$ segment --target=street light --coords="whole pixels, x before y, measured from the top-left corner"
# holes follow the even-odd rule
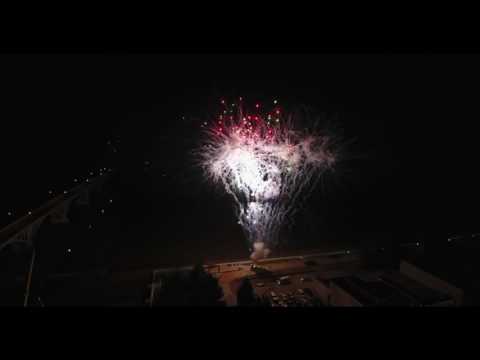
[[[34,265],[36,254],[36,250],[34,246],[33,249],[31,261],[27,281],[25,294],[24,301],[24,306],[25,308],[28,304],[28,301],[29,297],[31,284]]]

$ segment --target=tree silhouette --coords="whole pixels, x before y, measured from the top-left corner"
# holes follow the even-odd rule
[[[253,287],[252,286],[250,280],[246,279],[244,279],[241,286],[240,287],[237,294],[237,304],[240,306],[253,306],[260,305],[255,296]]]
[[[223,297],[223,292],[216,279],[212,275],[205,271],[204,267],[200,263],[193,268],[193,269],[189,277],[189,305],[198,306],[217,306],[222,305],[221,300]]]
[[[162,282],[162,286],[156,297],[154,304],[158,306],[183,306],[187,305],[187,285],[181,273],[176,272],[164,278]]]
[[[199,263],[189,273],[185,274],[175,273],[164,279],[163,285],[158,295],[154,305],[163,306],[222,306],[226,304],[223,301],[223,291],[218,282],[212,275],[205,271],[204,267]]]

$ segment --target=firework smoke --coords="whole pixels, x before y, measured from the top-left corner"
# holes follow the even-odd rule
[[[242,226],[253,249],[251,258],[255,261],[268,256],[272,249],[277,243],[281,226],[294,211],[300,197],[305,197],[313,187],[324,172],[332,168],[336,159],[336,153],[333,147],[333,139],[327,135],[321,135],[318,131],[296,130],[291,116],[284,114],[277,105],[269,112],[261,111],[258,103],[253,113],[246,113],[241,103],[227,106],[212,124],[204,123],[205,137],[199,152],[202,167],[209,179],[216,183],[220,183],[235,200],[239,224]]]

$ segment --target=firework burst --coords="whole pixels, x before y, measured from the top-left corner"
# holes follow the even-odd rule
[[[239,224],[244,230],[253,250],[251,257],[254,261],[267,256],[278,241],[280,228],[294,212],[299,200],[307,195],[325,171],[332,169],[336,161],[337,155],[332,137],[317,130],[295,129],[296,123],[291,114],[285,114],[275,100],[268,112],[259,104],[255,105],[253,111],[248,112],[241,101],[230,105],[222,101],[223,111],[210,122],[204,122],[202,126],[206,132],[198,153],[201,165],[208,179],[215,183],[220,183],[235,201]]]

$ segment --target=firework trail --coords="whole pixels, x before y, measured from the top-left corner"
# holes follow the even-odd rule
[[[268,256],[278,240],[281,227],[294,212],[300,198],[305,198],[324,172],[332,168],[336,161],[337,156],[332,137],[313,130],[295,129],[292,115],[284,114],[275,100],[271,110],[266,112],[260,104],[256,104],[252,112],[247,112],[240,98],[240,102],[228,105],[222,100],[225,109],[210,123],[204,122],[205,136],[198,152],[200,164],[208,178],[215,183],[220,183],[235,201],[239,223],[244,230],[253,250],[251,258],[255,261]]]

